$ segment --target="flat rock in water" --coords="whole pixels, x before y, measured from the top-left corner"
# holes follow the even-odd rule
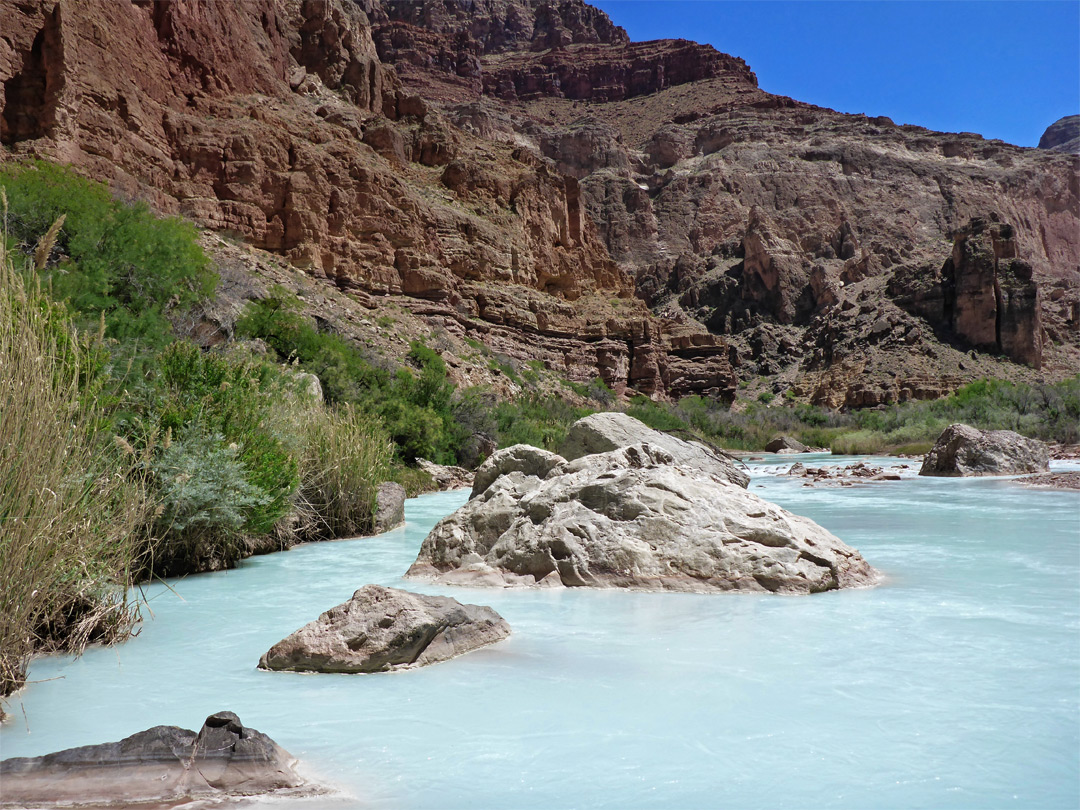
[[[1067,490],[1080,491],[1080,471],[1064,471],[1029,475],[1015,479],[1016,483],[1033,488]]]
[[[681,466],[666,450],[644,443],[557,464],[542,477],[522,472],[518,447],[498,451],[484,464],[497,473],[505,459],[507,471],[495,476],[461,508],[441,521],[426,538],[407,576],[454,584],[506,586],[586,586],[706,592],[735,590],[804,593],[873,585],[879,577],[857,552],[809,519],[789,513],[721,477]]]
[[[304,782],[294,771],[295,759],[265,735],[242,724],[233,712],[220,712],[208,717],[199,733],[173,726],[157,726],[116,742],[73,748],[39,757],[6,759],[0,763],[0,802],[5,806],[40,806],[65,805],[128,806],[134,802],[179,802],[191,799],[217,799],[233,796],[248,796],[304,786]]]
[[[449,597],[421,595],[376,585],[368,585],[356,591],[350,600],[331,609],[272,647],[260,660],[259,668],[273,670],[346,673],[369,673],[412,669],[446,660],[506,638],[510,633],[510,626],[491,607],[463,604]]]
[[[1049,451],[1044,443],[1007,430],[983,431],[961,424],[952,424],[944,430],[924,459],[919,475],[927,476],[957,476],[1012,475],[1049,471]]]
[[[690,442],[651,428],[627,414],[616,412],[595,413],[572,424],[558,452],[569,462],[590,454],[603,453],[641,443],[665,450],[681,468],[718,477],[745,489],[749,484],[749,475],[736,467],[729,458],[697,442]]]

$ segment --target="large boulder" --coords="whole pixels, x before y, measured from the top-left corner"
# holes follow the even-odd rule
[[[369,673],[412,669],[446,660],[506,638],[510,633],[509,624],[490,607],[463,604],[449,597],[420,595],[376,585],[368,585],[356,591],[350,600],[331,609],[272,647],[258,662],[261,669],[348,673]]]
[[[173,726],[158,726],[135,734],[120,741],[74,748],[38,757],[7,759],[0,763],[3,805],[48,805],[64,803],[123,805],[135,802],[172,804],[193,799],[221,799],[228,796],[247,796],[303,786],[305,782],[294,772],[295,759],[264,734],[242,725],[235,713],[225,711],[209,716],[199,733]]]
[[[430,532],[407,576],[452,584],[510,586],[585,586],[706,592],[735,590],[804,593],[875,584],[878,575],[856,551],[813,522],[767,502],[722,477],[682,466],[665,449],[642,443],[558,464],[542,478],[515,468],[503,474]],[[488,460],[497,464],[503,450]]]
[[[810,448],[792,437],[786,436],[777,436],[764,447],[767,452],[782,454],[793,454],[810,452]]]
[[[569,462],[590,454],[603,453],[641,443],[667,451],[678,465],[689,470],[717,476],[728,482],[744,488],[749,485],[749,476],[723,455],[699,443],[686,441],[666,433],[650,428],[640,421],[624,413],[608,412],[594,414],[577,421],[570,428],[558,451]]]
[[[407,492],[403,486],[395,482],[384,482],[378,487],[376,502],[376,509],[373,524],[374,533],[379,534],[389,531],[400,526],[405,522],[404,507]]]
[[[920,472],[923,476],[957,476],[1014,475],[1048,471],[1049,451],[1045,444],[1008,430],[984,431],[962,424],[952,424],[944,430],[924,459]]]

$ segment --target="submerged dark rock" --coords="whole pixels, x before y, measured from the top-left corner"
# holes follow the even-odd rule
[[[0,801],[5,805],[37,806],[63,804],[126,806],[134,802],[177,802],[192,799],[248,796],[304,786],[304,782],[294,770],[295,759],[263,733],[244,726],[234,712],[222,711],[208,717],[199,733],[173,726],[157,726],[115,742],[78,747],[38,757],[6,759],[0,762]]]
[[[510,626],[491,607],[463,604],[449,597],[421,595],[376,585],[368,585],[356,591],[350,600],[331,609],[272,647],[259,661],[261,669],[317,672],[366,673],[411,669],[446,660],[506,638],[510,633]]]

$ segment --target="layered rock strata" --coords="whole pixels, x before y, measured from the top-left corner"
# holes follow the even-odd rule
[[[1007,430],[985,431],[961,424],[947,426],[924,459],[919,475],[928,476],[1016,475],[1049,471],[1049,452],[1046,444]]]
[[[439,327],[449,323],[480,338],[493,329],[508,356],[526,360],[537,341],[548,346],[557,374],[584,381],[599,376],[618,391],[630,385],[651,393],[700,391],[729,396],[735,384],[724,343],[700,327],[663,322],[633,300],[633,280],[611,260],[582,204],[579,184],[531,149],[472,138],[399,83],[393,68],[380,61],[372,35],[371,16],[381,16],[379,5],[326,0],[296,2],[127,4],[107,2],[73,3],[0,3],[0,141],[17,154],[38,155],[73,164],[92,176],[108,180],[119,194],[148,200],[163,212],[183,214],[206,226],[241,236],[257,247],[281,253],[295,266],[371,303],[393,299]],[[560,19],[555,12],[533,24],[535,36],[559,41]],[[606,17],[581,4],[581,13],[616,32]],[[703,356],[703,371],[685,369]]]
[[[462,604],[449,597],[420,595],[375,585],[368,585],[356,591],[350,600],[331,609],[272,647],[260,660],[259,668],[272,670],[349,673],[368,673],[406,670],[441,662],[504,639],[510,635],[510,626],[490,607]]]
[[[481,468],[471,501],[439,523],[429,534],[407,576],[451,584],[486,586],[577,586],[701,592],[732,591],[807,593],[875,584],[878,575],[857,552],[813,522],[767,502],[718,476],[683,467],[664,449],[641,443],[568,461],[548,452],[522,446],[496,452]]]
[[[195,800],[221,800],[228,797],[249,796],[300,787],[305,783],[294,770],[295,760],[267,736],[242,724],[234,713],[225,711],[209,716],[198,733],[172,726],[157,726],[116,742],[74,748],[39,757],[6,759],[0,762],[3,806],[140,805],[169,806]]]
[[[695,393],[732,400],[739,382],[772,387],[830,407],[861,407],[940,395],[984,375],[1031,380],[1072,374],[1080,353],[1080,157],[1015,147],[968,133],[937,133],[874,116],[844,115],[764,92],[746,63],[704,45],[681,41],[634,42],[602,12],[578,0],[256,0],[250,3],[0,2],[0,140],[11,152],[66,161],[128,195],[250,241],[374,309],[392,303],[437,329],[481,341],[513,360],[536,360],[573,381],[599,377],[616,390],[673,398]],[[995,304],[944,312],[950,280],[942,269],[972,218],[1012,227],[1012,256],[997,258]],[[986,268],[977,262],[959,275],[987,279]]]
[[[744,63],[679,42],[634,43],[609,37],[598,40],[588,28],[568,22],[575,34],[556,47],[520,40],[488,46],[470,33],[485,24],[474,19],[467,29],[447,26],[442,8],[464,8],[466,4],[415,0],[404,15],[391,3],[375,28],[413,29],[425,43],[412,52],[403,80],[410,88],[428,87],[447,116],[464,130],[495,141],[529,143],[580,183],[582,199],[613,259],[636,278],[638,294],[660,315],[695,320],[727,338],[735,373],[746,383],[768,375],[776,387],[833,407],[857,407],[940,396],[965,381],[987,375],[1035,380],[1030,371],[993,358],[999,352],[1028,367],[1066,376],[1080,361],[1080,212],[1077,160],[1014,147],[969,133],[938,133],[914,126],[898,126],[885,116],[844,115],[763,92]],[[1005,317],[1022,321],[1023,338],[974,343],[946,317],[907,313],[895,304],[917,286],[937,284],[955,238],[973,217],[1012,224],[1016,259],[1032,271],[1008,297]],[[421,58],[424,48],[471,53],[470,83],[460,83],[438,58]],[[851,307],[867,322],[851,340],[836,331]],[[996,312],[984,308],[981,327],[994,330]],[[479,5],[474,15],[490,20],[491,8]],[[384,60],[394,62],[399,53],[379,47]],[[530,6],[517,4],[519,17],[531,19]],[[431,26],[426,15],[441,14],[442,24]]]

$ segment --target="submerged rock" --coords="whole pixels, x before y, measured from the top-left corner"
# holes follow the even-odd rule
[[[1011,475],[1049,471],[1049,453],[1046,444],[1008,430],[984,431],[961,424],[952,424],[944,430],[924,460],[919,474],[926,476],[956,476]]]
[[[376,585],[368,585],[356,591],[350,600],[331,609],[272,647],[260,660],[259,668],[273,670],[349,673],[369,673],[411,669],[446,660],[506,638],[510,633],[510,626],[491,607],[463,604],[449,597],[420,595]]]
[[[749,475],[738,468],[729,458],[697,442],[689,442],[649,427],[640,421],[624,413],[608,412],[594,414],[579,420],[572,425],[559,449],[560,455],[570,462],[590,454],[603,453],[641,443],[648,443],[651,447],[664,449],[671,456],[674,462],[684,469],[718,477],[745,489],[749,483]]]
[[[708,592],[734,590],[806,593],[875,584],[878,575],[856,551],[813,522],[767,502],[720,476],[683,466],[665,449],[642,443],[557,464],[541,477],[520,469],[525,452],[520,446],[496,452],[485,464],[488,486],[477,486],[472,499],[430,532],[407,576],[455,584],[507,586],[584,586]],[[559,457],[549,453],[539,471]]]
[[[1062,472],[1035,474],[1015,479],[1015,482],[1030,488],[1080,491],[1080,471],[1064,471]]]
[[[78,747],[38,757],[6,759],[0,763],[3,805],[104,804],[126,805],[132,802],[174,802],[195,799],[247,796],[303,786],[304,782],[294,771],[295,759],[264,734],[242,725],[235,713],[222,711],[208,717],[199,733],[173,726],[157,726],[115,742]]]

